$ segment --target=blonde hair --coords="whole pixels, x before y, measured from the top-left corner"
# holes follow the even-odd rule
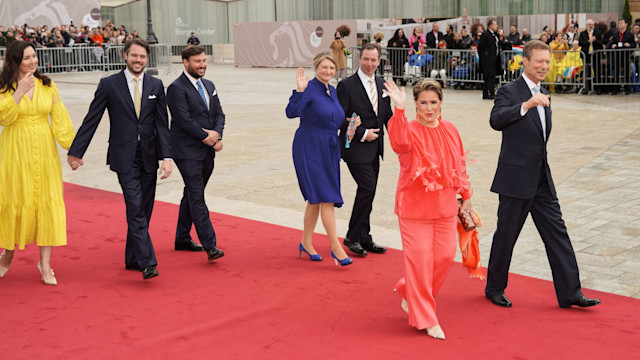
[[[424,91],[433,91],[437,94],[440,101],[444,100],[443,99],[443,95],[441,86],[439,82],[431,78],[427,78],[420,81],[415,85],[413,87],[413,94],[414,100],[418,99],[420,93]]]
[[[331,52],[325,51],[327,52],[322,52],[318,54],[314,57],[313,63],[314,69],[318,69],[317,68],[322,61],[326,59],[331,61],[337,69],[337,64]]]

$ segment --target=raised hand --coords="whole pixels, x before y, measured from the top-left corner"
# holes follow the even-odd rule
[[[389,96],[394,103],[396,108],[400,109],[404,109],[405,106],[406,96],[404,89],[398,88],[394,81],[388,81],[384,83],[385,89],[381,90]]]
[[[297,92],[304,92],[308,84],[309,79],[306,75],[304,70],[301,66],[296,72]]]

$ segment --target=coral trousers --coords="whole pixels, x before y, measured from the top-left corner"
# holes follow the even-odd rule
[[[446,218],[415,220],[399,218],[399,225],[402,239],[405,270],[405,277],[399,280],[396,286],[396,291],[403,299],[407,300],[409,313],[409,324],[418,329],[424,329],[437,325],[435,297],[441,286],[454,260],[457,243],[456,216]]]

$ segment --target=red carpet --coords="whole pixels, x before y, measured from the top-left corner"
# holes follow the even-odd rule
[[[508,294],[515,305],[511,310],[496,307],[483,297],[483,282],[468,279],[466,269],[455,263],[437,299],[439,318],[447,336],[447,341],[433,340],[409,327],[392,288],[402,273],[401,252],[391,250],[387,255],[372,255],[344,268],[337,268],[329,258],[328,239],[317,235],[316,247],[326,259],[319,263],[298,259],[297,248],[301,231],[214,213],[212,217],[221,247],[228,255],[210,265],[204,253],[175,252],[172,248],[178,206],[156,202],[151,231],[159,263],[160,277],[143,282],[140,272],[124,271],[124,242],[126,227],[122,195],[65,184],[69,234],[69,246],[55,249],[53,266],[60,285],[53,288],[42,284],[36,267],[37,247],[31,244],[26,251],[17,252],[11,270],[0,282],[0,359],[391,359],[569,359],[625,359],[637,356],[640,331],[640,300],[587,290],[585,294],[602,299],[602,305],[589,309],[558,309],[551,283],[523,276],[511,275]]]

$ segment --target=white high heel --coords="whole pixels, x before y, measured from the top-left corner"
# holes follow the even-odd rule
[[[57,280],[54,275],[56,275],[55,274],[52,268],[51,270],[51,272],[53,279],[48,281],[46,280],[45,280],[42,272],[42,268],[40,262],[38,262],[37,267],[42,276],[42,281],[47,285],[57,285]]]
[[[436,325],[434,326],[426,329],[426,334],[436,339],[446,340],[445,339],[445,335],[440,325]]]

